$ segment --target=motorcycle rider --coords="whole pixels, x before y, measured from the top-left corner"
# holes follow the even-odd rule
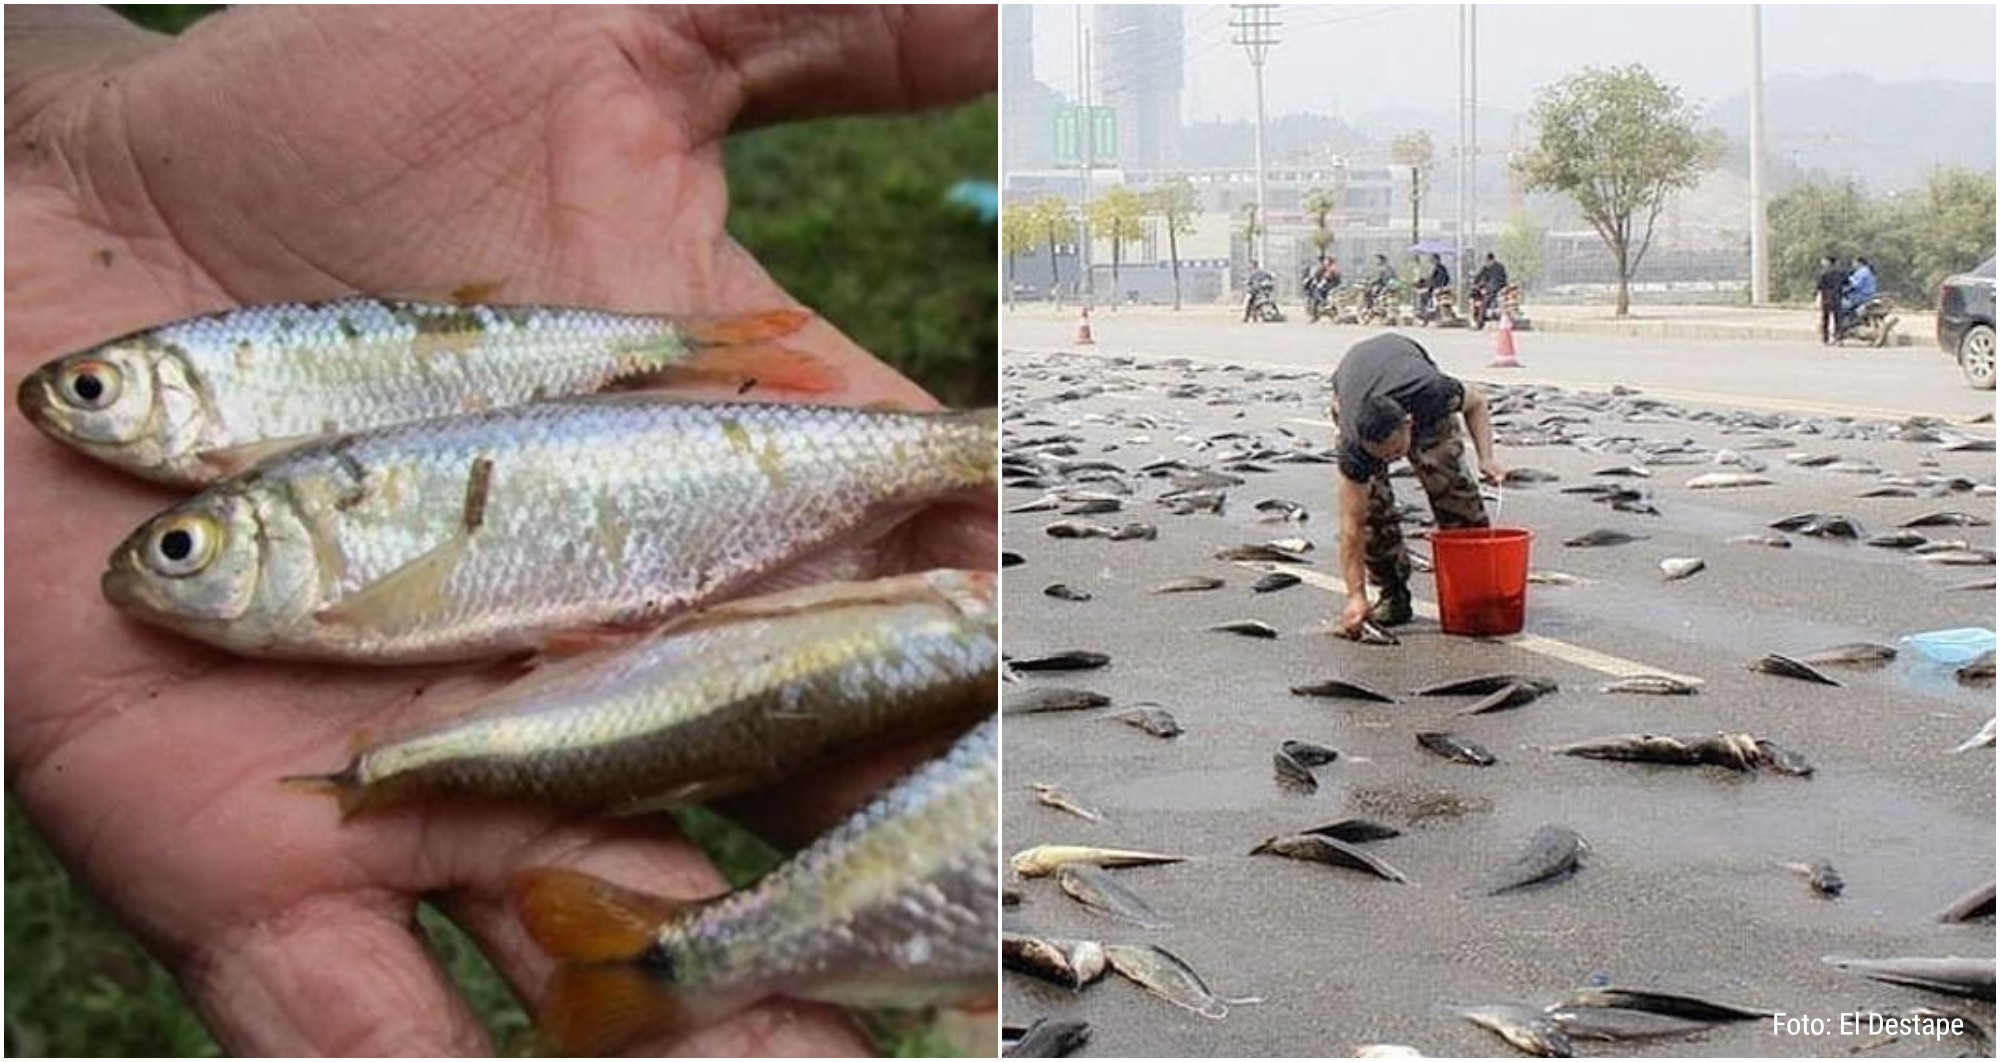
[[[1877,280],[1871,265],[1865,256],[1857,255],[1855,259],[1855,267],[1847,278],[1845,291],[1841,301],[1842,319],[1838,329],[1843,332],[1852,326],[1856,311],[1877,295]]]
[[[1420,293],[1421,301],[1420,317],[1425,320],[1435,319],[1437,312],[1436,300],[1439,293],[1449,289],[1451,284],[1450,274],[1440,255],[1429,256],[1433,265],[1427,276],[1422,279],[1417,286]]]
[[[1315,318],[1330,311],[1333,292],[1343,282],[1337,262],[1329,257],[1321,255],[1316,268],[1309,270],[1302,284],[1310,316]]]
[[[1485,255],[1484,263],[1475,276],[1473,286],[1477,301],[1478,311],[1475,315],[1475,327],[1482,327],[1489,316],[1497,316],[1494,311],[1508,282],[1507,272],[1503,264],[1499,263],[1493,251]]]
[[[1263,268],[1254,259],[1249,262],[1249,270],[1246,283],[1248,294],[1244,311],[1243,322],[1249,324],[1261,297],[1268,298],[1275,286],[1275,276]]]

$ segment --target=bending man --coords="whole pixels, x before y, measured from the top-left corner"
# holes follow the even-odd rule
[[[1438,527],[1481,527],[1489,525],[1482,499],[1464,464],[1464,439],[1454,414],[1463,413],[1476,455],[1479,477],[1497,485],[1505,472],[1494,458],[1491,419],[1484,394],[1441,372],[1422,345],[1392,332],[1359,342],[1346,353],[1333,376],[1333,415],[1339,427],[1337,497],[1340,519],[1340,561],[1348,599],[1339,622],[1340,631],[1352,634],[1365,619],[1386,626],[1408,623],[1413,616],[1409,586],[1410,562],[1402,537],[1396,500],[1387,475],[1388,463],[1408,455],[1426,492]],[[1381,587],[1380,599],[1371,612],[1365,586],[1370,577]]]

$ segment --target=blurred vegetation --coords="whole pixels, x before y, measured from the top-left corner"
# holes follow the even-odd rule
[[[1923,188],[1895,195],[1871,196],[1853,182],[1801,184],[1772,199],[1767,212],[1771,243],[1771,286],[1774,299],[1811,303],[1821,256],[1831,254],[1849,269],[1856,254],[1870,258],[1881,290],[1908,306],[1934,307],[1940,282],[1949,275],[1968,271],[1995,252],[1996,175],[1946,167],[1933,172]]]
[[[971,209],[947,201],[948,190],[961,179],[994,180],[997,173],[997,108],[991,98],[956,110],[902,118],[828,120],[762,130],[732,139],[726,150],[732,197],[730,230],[788,291],[951,406],[990,405],[997,401],[997,232]],[[28,825],[10,795],[6,805],[6,1053],[10,1056],[215,1056],[218,1048],[165,971],[129,938],[105,910],[77,888]],[[443,962],[487,1025],[497,1052],[524,1055],[535,1046],[527,1017],[470,940],[428,906],[419,913]],[[775,862],[777,853],[719,816],[696,808],[676,818],[737,885],[753,880]],[[146,27],[173,34],[219,7],[215,5],[123,5],[114,9]],[[883,1045],[891,1053],[924,1057],[949,1050],[929,1029],[900,1031]]]

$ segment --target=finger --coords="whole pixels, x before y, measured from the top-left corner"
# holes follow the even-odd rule
[[[180,976],[216,1037],[233,1055],[258,1057],[325,1055],[341,1057],[485,1055],[491,1051],[479,1024],[426,947],[413,921],[414,905],[383,895],[382,903],[372,906],[349,900],[308,901],[205,947],[181,965]]]
[[[695,131],[715,139],[728,130],[816,116],[889,111],[911,111],[967,100],[997,88],[997,9],[990,5],[773,5],[769,6],[697,6],[675,9],[667,24],[671,40],[653,54],[659,60],[682,59],[690,42],[706,50],[712,62],[705,94],[697,95]],[[715,92],[714,73],[733,91]],[[673,67],[663,66],[662,73],[673,76]]]

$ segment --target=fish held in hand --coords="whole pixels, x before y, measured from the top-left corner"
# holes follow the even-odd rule
[[[366,745],[344,770],[325,778],[349,814],[414,798],[442,795],[521,799],[566,807],[632,810],[712,798],[773,782],[819,763],[900,738],[973,722],[989,714],[998,662],[996,581],[992,573],[942,570],[860,583],[834,583],[730,602],[688,617],[636,646],[554,662],[478,700],[439,723]]]
[[[881,796],[754,885],[720,899],[689,905],[653,897],[571,871],[538,868],[516,877],[512,895],[529,934],[560,964],[549,980],[539,1017],[541,1027],[563,1052],[601,1056],[650,1034],[689,1030],[716,1023],[767,996],[780,995],[853,1006],[916,1007],[990,1000],[993,993],[993,942],[998,933],[997,854],[998,723],[989,719],[960,739],[947,754],[907,775]]]
[[[249,656],[382,664],[493,658],[642,629],[681,611],[770,583],[784,568],[872,541],[926,504],[992,486],[998,421],[993,410],[920,414],[795,405],[697,404],[649,393],[559,400],[344,437],[296,450],[206,491],[144,524],[114,552],[102,584],[107,599],[140,620]]]
[[[250,307],[210,314],[131,334],[46,364],[23,380],[17,400],[30,421],[51,437],[127,472],[172,485],[201,487],[242,471],[257,461],[324,436],[598,391],[620,380],[671,370],[694,376],[728,376],[810,393],[828,393],[840,384],[840,373],[812,356],[772,344],[811,320],[806,311],[783,309],[732,317],[675,317],[562,307],[457,305],[354,297],[322,303]]]

